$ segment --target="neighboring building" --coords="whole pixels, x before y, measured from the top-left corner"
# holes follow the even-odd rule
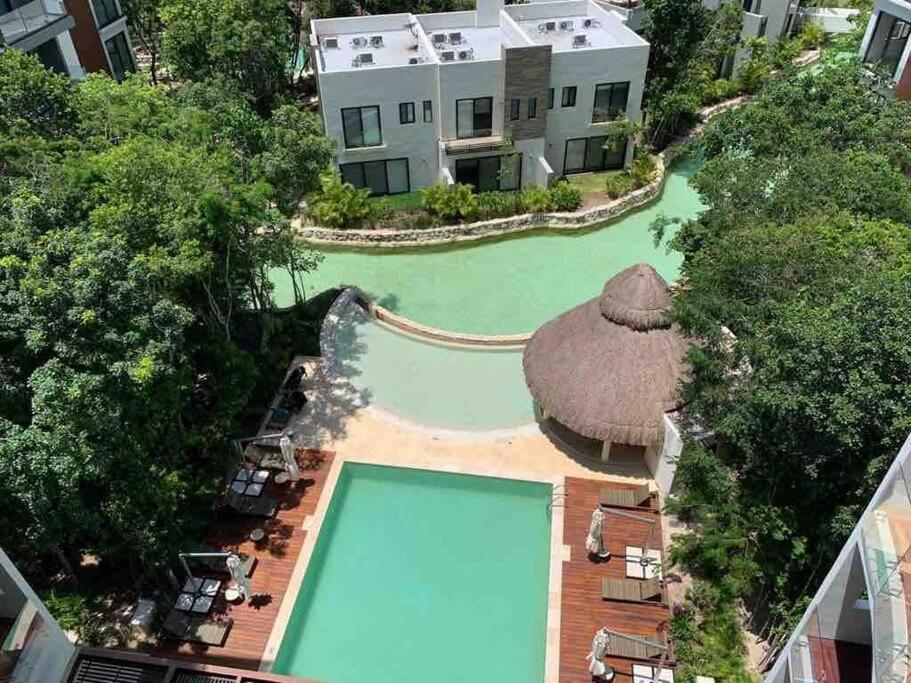
[[[127,73],[135,70],[133,52],[119,0],[0,0],[0,50],[9,47],[35,54],[46,67],[74,78],[81,78],[86,72],[105,71],[119,81]]]
[[[54,683],[63,679],[75,650],[73,645],[4,552],[0,548],[0,681],[13,681],[17,683]]]
[[[405,192],[443,182],[468,182],[482,191],[548,184],[555,175],[624,167],[633,152],[627,143],[614,150],[604,150],[608,123],[625,114],[632,122],[641,120],[641,104],[649,45],[625,26],[619,16],[589,0],[566,0],[504,7],[502,0],[479,0],[477,10],[421,15],[407,13],[312,21],[311,38],[323,117],[328,134],[338,141],[337,162],[344,180],[381,194]]]
[[[884,64],[891,73],[892,80],[895,85],[895,94],[899,99],[911,100],[911,39],[911,3],[906,0],[874,0],[873,11],[860,50],[860,54],[864,62]]]
[[[741,45],[753,38],[765,38],[771,47],[782,39],[790,36],[795,27],[795,19],[799,4],[797,0],[742,0],[742,26],[739,39]],[[744,61],[749,58],[750,51],[746,49],[738,49],[735,53],[724,59],[718,69],[718,77],[729,78],[736,72]],[[702,5],[711,10],[717,9],[723,0],[703,0]]]
[[[905,682],[911,672],[911,571],[911,440],[909,436],[870,503],[766,678],[766,683],[864,683]]]

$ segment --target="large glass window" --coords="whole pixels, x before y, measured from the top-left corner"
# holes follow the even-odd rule
[[[478,192],[514,190],[521,186],[521,154],[515,154],[506,156],[492,156],[468,159],[460,159],[456,161],[456,182],[472,185]]]
[[[98,27],[102,27],[121,17],[115,0],[93,0],[92,2]]]
[[[431,123],[433,120],[433,115],[432,100],[423,100],[423,121],[426,123]]]
[[[490,136],[492,132],[492,97],[461,99],[456,101],[457,127],[457,138],[483,137]]]
[[[374,195],[397,194],[410,191],[409,170],[408,162],[406,158],[397,159],[341,164],[339,168],[343,181],[351,184],[358,189],[369,188]]]
[[[554,88],[548,88],[548,100],[547,109],[554,109],[554,104],[555,92]]]
[[[125,33],[121,32],[104,43],[109,57],[112,69],[112,75],[118,82],[123,80],[126,74],[135,71],[135,67],[130,49],[126,38]]]
[[[345,143],[345,148],[355,148],[382,145],[382,136],[379,106],[374,106],[354,108],[345,108],[341,110],[342,115]]]
[[[527,115],[528,119],[532,119],[536,118],[537,114],[537,98],[530,98],[527,102]]]
[[[595,90],[592,122],[596,123],[614,120],[626,112],[629,88],[629,82],[597,84]]]
[[[614,149],[603,149],[607,139],[604,135],[595,137],[571,139],[567,140],[565,148],[564,169],[564,174],[592,171],[598,171],[622,168],[627,148],[625,143]]]
[[[512,99],[510,103],[510,120],[512,121],[519,120],[520,116],[520,103],[519,99]]]
[[[577,87],[575,86],[567,86],[562,89],[561,107],[574,107],[576,103]]]

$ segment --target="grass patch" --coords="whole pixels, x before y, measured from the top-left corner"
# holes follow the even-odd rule
[[[406,193],[380,196],[371,198],[371,202],[380,202],[385,204],[391,211],[401,211],[422,208],[422,196],[419,190]]]
[[[599,172],[590,172],[570,175],[566,177],[569,183],[575,187],[585,196],[596,194],[604,195],[605,184],[607,177],[616,171],[603,171]]]

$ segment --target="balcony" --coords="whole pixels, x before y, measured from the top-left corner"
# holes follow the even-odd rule
[[[900,63],[911,34],[911,22],[907,21],[883,11],[876,16],[876,24],[870,37],[863,61],[872,64],[883,64],[894,80],[898,80]]]
[[[60,0],[33,0],[7,13],[0,16],[0,42],[25,51],[32,50],[56,35],[74,26],[76,21],[67,12]]]
[[[509,141],[502,135],[484,135],[482,136],[443,140],[444,148],[447,154],[453,155],[489,151],[494,151],[504,149],[509,146]]]

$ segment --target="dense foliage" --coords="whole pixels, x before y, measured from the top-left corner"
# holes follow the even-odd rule
[[[280,132],[253,116],[261,152],[244,157],[239,140],[248,134],[243,98],[224,110],[199,106],[133,79],[119,85],[103,76],[90,76],[77,86],[42,68],[38,60],[12,49],[0,54],[0,230],[0,519],[16,521],[0,527],[0,544],[26,563],[54,552],[63,559],[89,552],[132,569],[135,577],[171,561],[208,519],[225,458],[225,439],[269,363],[263,338],[273,306],[269,270],[286,267],[298,276],[317,261],[294,243],[286,218],[274,208],[270,177],[298,176],[300,159],[285,163],[271,145],[292,145],[309,130],[291,114],[279,113],[272,119],[291,120]]]
[[[911,163],[911,104],[884,96],[884,84],[873,82],[857,62],[830,62],[816,71],[787,73],[770,81],[755,104],[725,113],[709,127],[700,145],[707,162],[693,179],[707,207],[698,219],[685,223],[672,242],[684,253],[684,286],[675,301],[675,318],[699,343],[690,352],[693,374],[683,391],[692,418],[713,429],[719,444],[715,454],[694,443],[687,448],[678,470],[681,492],[672,508],[693,524],[696,532],[679,538],[673,556],[698,578],[694,619],[721,620],[728,628],[737,614],[730,607],[739,600],[762,619],[751,625],[777,642],[822,578],[911,427],[911,181],[905,172]],[[692,639],[688,653],[703,669],[724,668],[710,646],[711,629],[703,628],[707,640]]]

